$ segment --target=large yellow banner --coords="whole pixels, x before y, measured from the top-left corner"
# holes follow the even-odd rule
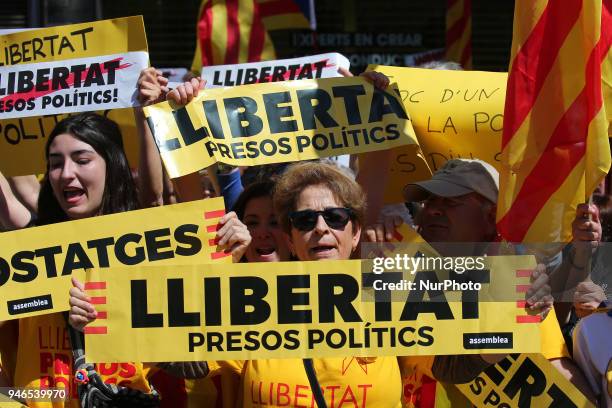
[[[88,271],[89,296],[101,300],[96,307],[106,317],[91,324],[86,331],[87,357],[92,361],[188,361],[226,359],[247,359],[395,355],[421,355],[540,351],[539,326],[528,316],[519,300],[525,293],[514,293],[514,289],[528,284],[529,278],[516,272],[533,269],[536,260],[528,256],[484,256],[484,269],[466,272],[472,282],[482,282],[480,287],[463,282],[465,286],[439,289],[450,280],[458,282],[462,279],[452,270],[444,280],[441,271],[423,270],[401,273],[375,272],[373,260],[264,263],[118,268]]]
[[[594,407],[583,394],[558,371],[551,364],[546,358],[539,354],[512,354],[499,363],[490,367],[468,384],[457,384],[458,389],[477,407],[495,407],[504,408],[517,407],[521,408],[536,407],[540,408],[575,407],[587,408]]]
[[[363,78],[332,78],[315,80],[289,81],[241,86],[228,89],[208,89],[184,107],[176,108],[165,102],[144,108],[168,173],[172,178],[195,172],[217,162],[239,165],[255,165],[313,159],[324,157],[386,149],[416,143],[410,119],[396,93],[391,89],[387,92],[376,89]]]
[[[140,71],[148,65],[148,52],[142,16],[136,16],[95,22],[28,30],[0,36],[0,119],[89,111],[100,109],[124,108],[139,105],[134,95]]]
[[[142,16],[134,16],[100,21],[19,31],[2,36],[2,52],[0,52],[0,67],[54,61],[58,61],[138,51],[147,50],[147,45]]]
[[[222,198],[204,200],[103,216],[4,233],[0,235],[0,321],[67,310],[71,275],[75,274],[84,280],[84,269],[153,264],[171,265],[176,264],[204,264],[214,262],[231,262],[231,256],[217,248],[214,238],[219,218],[224,215],[224,204]]]
[[[36,117],[29,117],[0,120],[0,171],[7,177],[34,174],[41,174],[46,172],[44,151],[48,136],[59,121],[68,116],[67,114],[51,115]],[[132,108],[124,108],[101,111],[96,112],[116,122],[120,127],[123,138],[124,148],[131,168],[138,168],[138,152],[139,140]]]
[[[428,167],[433,171],[439,170],[446,161],[454,158],[481,159],[498,168],[503,124],[503,115],[506,89],[507,73],[468,71],[439,70],[371,65],[367,69],[378,71],[390,77],[391,82],[397,82],[401,99],[413,122],[413,126],[422,152],[422,157],[417,156],[418,150],[411,145],[394,149],[391,173],[389,175],[385,197],[385,202],[402,202],[401,190],[407,183],[429,179]]]

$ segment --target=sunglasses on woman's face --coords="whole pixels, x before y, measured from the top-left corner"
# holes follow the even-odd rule
[[[317,223],[318,217],[321,215],[329,227],[336,230],[341,230],[346,226],[353,216],[352,208],[338,207],[336,208],[327,208],[321,211],[317,211],[309,209],[291,212],[289,216],[292,226],[299,230],[306,232],[313,230]]]

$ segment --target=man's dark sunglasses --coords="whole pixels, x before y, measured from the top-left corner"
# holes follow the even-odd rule
[[[297,229],[305,232],[310,231],[315,228],[319,215],[323,216],[326,223],[330,228],[337,230],[342,230],[354,216],[354,213],[352,209],[343,207],[339,207],[335,208],[327,208],[321,211],[317,211],[309,209],[291,212],[289,216],[292,225]]]

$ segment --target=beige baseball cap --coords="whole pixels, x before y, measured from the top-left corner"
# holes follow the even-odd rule
[[[422,201],[427,199],[431,194],[443,197],[455,197],[475,192],[486,198],[492,202],[497,203],[499,187],[499,174],[495,168],[482,160],[452,159],[447,162],[444,166],[433,174],[432,178],[426,181],[419,182],[406,185],[403,191],[406,202]]]

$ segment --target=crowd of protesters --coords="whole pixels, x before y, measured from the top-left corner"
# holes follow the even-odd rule
[[[129,169],[118,125],[94,113],[75,114],[59,122],[46,141],[47,172],[39,183],[34,176],[7,179],[0,175],[0,222],[6,231],[80,219],[220,195],[224,197],[227,209],[216,237],[220,248],[231,251],[234,262],[280,262],[307,261],[341,260],[360,257],[360,243],[390,240],[394,228],[406,219],[443,256],[476,256],[493,253],[492,243],[499,242],[495,221],[498,192],[498,172],[490,165],[479,160],[452,159],[429,180],[405,185],[405,217],[386,215],[368,217],[367,206],[379,212],[370,182],[357,183],[358,161],[353,159],[349,169],[331,159],[247,168],[216,165],[202,172],[172,180],[165,177],[162,162],[140,107],[135,113],[140,135],[139,169]],[[134,393],[117,391],[108,406],[176,406],[176,394],[201,395],[196,406],[340,406],[349,399],[353,406],[382,407],[420,406],[409,395],[415,391],[406,387],[406,379],[416,376],[445,384],[468,383],[487,368],[505,358],[504,354],[475,354],[426,357],[354,357],[352,366],[343,358],[232,361],[170,362],[161,364],[131,363],[130,380],[122,383]],[[542,315],[542,354],[592,402],[612,406],[612,316],[606,294],[611,282],[609,254],[599,243],[610,240],[610,197],[598,195],[592,204],[579,205],[573,225],[573,241],[554,259],[541,260],[531,277],[531,285],[526,300],[527,308]],[[65,295],[70,304],[70,313],[39,316],[0,323],[0,387],[33,388],[44,387],[37,365],[41,329],[60,332],[60,343],[69,338],[67,348],[74,349],[81,330],[97,318],[97,312],[80,281],[73,279],[73,288]],[[204,89],[204,82],[194,77],[170,92],[161,73],[151,67],[141,73],[138,94],[142,107],[168,99],[184,105]],[[97,395],[84,392],[70,402],[28,402],[36,407],[95,405]],[[282,399],[271,391],[269,399],[254,401],[252,388],[270,390],[280,384],[287,387]],[[382,90],[389,84],[386,76],[371,72],[364,76]],[[75,363],[63,360],[70,384],[74,384]],[[390,160],[389,151],[369,153],[368,160]],[[465,244],[459,254],[443,244],[448,242]]]

